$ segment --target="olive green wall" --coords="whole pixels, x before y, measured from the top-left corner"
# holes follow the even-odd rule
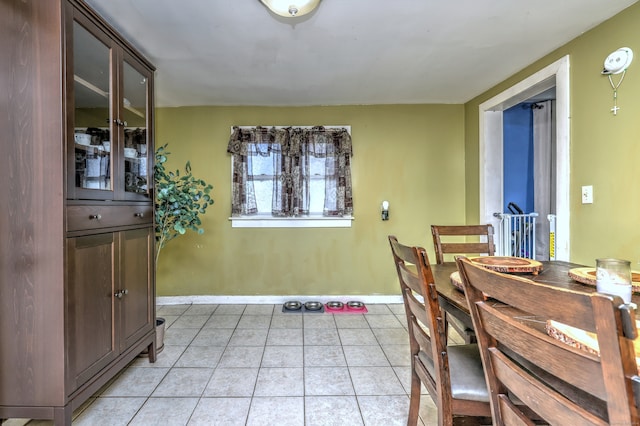
[[[640,32],[640,3],[636,3],[615,17],[577,38],[478,97],[465,104],[466,217],[469,222],[477,221],[479,216],[478,129],[479,105],[565,55],[570,55],[570,102],[571,114],[570,137],[571,166],[570,185],[570,255],[571,261],[595,266],[595,257],[615,257],[631,260],[633,269],[640,269]],[[606,55],[621,47],[630,47],[637,55],[619,89],[618,104],[621,108],[616,117],[611,112],[613,92],[608,79],[600,74]],[[594,204],[581,205],[581,189],[582,185],[594,185]],[[613,82],[620,80],[617,74]]]
[[[349,295],[400,294],[387,238],[390,233],[408,243],[422,245],[433,253],[429,225],[433,223],[465,223],[464,116],[462,105],[387,105],[381,106],[308,107],[277,108],[273,107],[190,107],[157,109],[156,145],[169,144],[169,169],[177,169],[190,159],[195,175],[214,185],[214,205],[203,218],[204,235],[189,233],[169,243],[162,251],[158,265],[157,284],[159,296],[188,295]],[[232,125],[351,125],[354,146],[353,175],[355,219],[351,228],[281,229],[230,228],[230,156],[225,152]],[[390,202],[390,221],[380,220],[380,204],[385,199]]]

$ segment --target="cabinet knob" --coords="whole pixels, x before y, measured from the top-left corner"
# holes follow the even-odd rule
[[[93,214],[89,216],[89,219],[92,220],[100,220],[102,218],[100,214]]]
[[[121,291],[116,291],[118,292],[114,293],[114,296],[118,298],[119,299],[121,299],[123,295],[123,292]]]
[[[128,289],[124,289],[123,291],[122,289],[122,294],[124,295],[128,295]]]
[[[144,216],[144,213],[140,212],[136,212],[135,214],[134,212],[134,217],[141,218],[145,217]]]

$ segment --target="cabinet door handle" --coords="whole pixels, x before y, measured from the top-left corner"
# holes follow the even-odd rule
[[[134,217],[141,218],[145,217],[144,216],[144,213],[140,212],[136,212],[135,214],[134,212]]]
[[[120,292],[124,295],[128,295],[128,289],[125,289]]]
[[[100,220],[102,218],[100,214],[93,214],[89,216],[89,219],[92,220]]]
[[[121,299],[123,295],[123,292],[121,291],[116,291],[118,292],[114,293],[114,296],[118,298],[119,299]]]

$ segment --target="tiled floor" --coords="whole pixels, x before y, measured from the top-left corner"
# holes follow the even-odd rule
[[[403,305],[368,305],[367,314],[281,313],[281,305],[167,305],[157,307],[157,315],[166,319],[165,346],[154,365],[144,358],[137,358],[113,381],[99,392],[81,409],[74,413],[74,425],[339,425],[405,425],[409,403],[408,395],[410,376],[408,341]],[[436,410],[429,396],[422,397],[421,419],[424,425],[436,424]],[[12,418],[2,426],[22,425],[26,422]],[[52,424],[44,421],[30,421],[29,426]]]

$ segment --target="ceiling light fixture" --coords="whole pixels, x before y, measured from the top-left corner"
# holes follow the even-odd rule
[[[287,17],[297,17],[305,15],[313,11],[317,7],[321,0],[259,0],[274,13],[280,16]]]

